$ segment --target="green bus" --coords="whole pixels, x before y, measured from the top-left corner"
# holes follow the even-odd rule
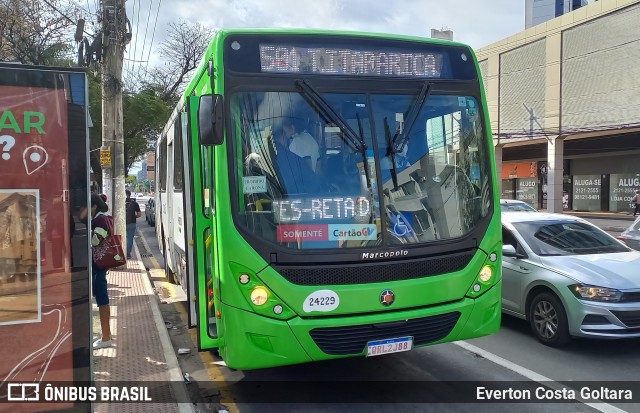
[[[469,47],[458,43],[394,35],[312,30],[238,29],[217,32],[157,143],[156,233],[164,256],[166,274],[183,287],[189,299],[189,325],[197,328],[199,350],[216,349],[230,368],[253,369],[353,356],[373,356],[403,351],[422,346],[487,335],[498,331],[501,311],[501,227],[493,147],[483,88],[475,55]]]

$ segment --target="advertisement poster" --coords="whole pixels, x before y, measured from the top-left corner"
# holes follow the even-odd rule
[[[517,180],[516,199],[527,203],[531,205],[536,208],[538,208],[538,194],[539,190],[538,185],[538,178],[519,178]]]
[[[619,212],[632,212],[634,208],[632,201],[636,191],[640,189],[640,174],[610,174],[609,210]]]
[[[602,184],[601,175],[575,175],[573,178],[573,209],[579,211],[601,211]]]
[[[0,66],[0,340],[2,347],[0,362],[0,397],[9,398],[7,386],[13,382],[74,381],[90,379],[90,351],[81,349],[90,345],[89,321],[90,305],[88,293],[87,246],[78,240],[74,215],[86,204],[87,194],[85,74],[65,74],[37,69],[7,68]],[[75,411],[73,403],[59,406],[31,404],[11,405],[2,400],[0,411]],[[72,131],[69,125],[70,113],[75,117]]]
[[[502,163],[502,179],[525,178],[532,178],[538,176],[538,167],[537,162],[533,161],[533,162]]]

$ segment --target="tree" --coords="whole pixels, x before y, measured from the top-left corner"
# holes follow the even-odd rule
[[[123,96],[123,128],[125,163],[125,176],[136,161],[147,152],[149,148],[154,146],[155,142],[168,118],[172,109],[161,97],[157,89],[148,87],[137,92],[124,91]],[[101,126],[101,112],[102,102],[100,76],[89,73],[89,94],[90,98],[89,109],[93,125],[90,131],[90,137],[91,149],[98,149],[102,145]],[[99,160],[99,151],[95,150],[91,155],[90,161],[94,172],[101,171]]]
[[[166,63],[162,66],[153,68],[139,82],[143,84],[148,88],[153,88],[158,92],[160,97],[172,107],[176,104],[188,80],[188,74],[195,69],[206,51],[215,31],[198,23],[193,24],[183,21],[169,24],[167,39],[160,47],[160,54]]]
[[[147,88],[135,93],[125,93],[123,96],[123,121],[125,150],[125,170],[127,173],[135,161],[136,161],[154,145],[164,126],[169,117],[171,109],[165,101],[158,95],[157,91],[152,88]]]
[[[17,61],[24,64],[47,65],[56,65],[72,56],[73,48],[71,44],[75,24],[68,16],[75,16],[75,7],[72,3],[59,0],[48,0],[49,5],[38,0],[0,0],[0,60]]]

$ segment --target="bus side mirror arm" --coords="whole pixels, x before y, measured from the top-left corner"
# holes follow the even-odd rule
[[[221,145],[224,141],[224,100],[222,95],[200,95],[198,114],[198,133],[199,143],[204,146],[210,146]]]

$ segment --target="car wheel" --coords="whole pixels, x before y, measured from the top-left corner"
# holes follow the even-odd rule
[[[532,330],[536,337],[544,344],[555,347],[563,346],[569,343],[571,339],[569,332],[566,312],[561,302],[554,294],[547,292],[543,292],[534,297],[531,303],[528,316]]]

